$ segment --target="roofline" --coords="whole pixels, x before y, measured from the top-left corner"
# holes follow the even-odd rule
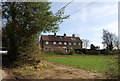
[[[55,36],[53,35],[39,35],[42,36]],[[62,36],[65,37],[63,35],[55,35],[58,36]],[[68,37],[73,37],[71,36],[65,36]],[[79,36],[78,38],[80,38]],[[76,37],[76,36],[75,35],[75,37]]]

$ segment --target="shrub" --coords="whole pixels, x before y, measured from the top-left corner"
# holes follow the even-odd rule
[[[84,54],[96,55],[100,54],[100,51],[96,50],[86,49],[80,49],[75,51],[77,52],[75,53]]]
[[[113,50],[112,53],[113,55],[117,55],[120,54],[119,52],[120,52],[119,50]]]
[[[75,49],[74,52],[78,54],[83,54],[83,50],[82,52],[83,49]]]
[[[100,51],[94,50],[95,51],[91,50],[88,52],[88,54],[93,55],[99,55],[100,53]]]
[[[102,51],[101,49],[101,54],[108,55],[113,55],[113,52],[105,49],[103,49]]]
[[[87,49],[83,49],[81,50],[83,54],[88,54],[89,52],[89,50]]]

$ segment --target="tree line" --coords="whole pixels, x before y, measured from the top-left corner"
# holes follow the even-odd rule
[[[108,49],[106,50],[112,51],[113,49],[120,50],[120,40],[119,36],[115,35],[117,34],[112,33],[107,30],[103,29],[102,36],[102,41],[103,39],[102,45],[103,43],[103,49]],[[98,46],[93,45],[95,44],[90,44],[90,41],[87,39],[82,39],[83,44],[83,48],[86,49],[88,49],[86,48],[90,46],[90,49],[95,50],[100,49],[100,47]]]

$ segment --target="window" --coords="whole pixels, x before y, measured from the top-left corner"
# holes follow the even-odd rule
[[[80,45],[80,43],[77,44]]]
[[[63,44],[61,43],[63,42],[59,42],[59,45]]]
[[[76,43],[73,44],[76,45]]]
[[[60,38],[61,39],[62,39],[61,35]]]
[[[76,38],[71,38],[71,40],[76,40]]]
[[[73,40],[73,38],[70,39]]]
[[[54,46],[56,43],[57,42],[53,42]]]
[[[71,42],[69,42],[69,45],[71,45]]]
[[[64,41],[64,45],[67,45],[66,41],[65,43]]]
[[[76,40],[74,37],[73,40]]]
[[[46,40],[45,44],[49,44],[48,40],[47,42]]]

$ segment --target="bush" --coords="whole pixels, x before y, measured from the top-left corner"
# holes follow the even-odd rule
[[[83,54],[83,50],[82,52],[83,49],[75,49],[74,52],[78,54]]]
[[[85,54],[96,55],[100,54],[100,51],[96,50],[86,49],[79,49],[75,50],[75,53],[81,54]]]
[[[116,55],[120,54],[120,50],[114,50],[110,51],[106,49],[101,50],[97,50],[85,49],[77,49],[76,48],[75,53],[80,54],[85,54],[96,55],[100,54],[109,55]]]
[[[89,52],[89,50],[87,49],[83,49],[80,51],[84,54],[88,54]]]
[[[93,55],[99,55],[100,53],[100,51],[94,50],[96,51],[90,50],[88,53],[88,54]]]
[[[101,49],[101,54],[108,55],[113,55],[113,51],[108,51],[110,50],[103,49],[102,51]]]
[[[120,51],[118,50],[113,50],[112,53],[113,55],[117,55],[120,54]]]

